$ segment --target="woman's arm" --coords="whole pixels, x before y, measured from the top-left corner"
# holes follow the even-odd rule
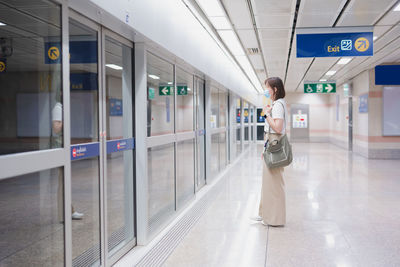
[[[277,118],[275,119],[268,115],[266,119],[270,126],[276,133],[281,134],[282,130],[283,130],[283,126],[284,120],[279,118]]]

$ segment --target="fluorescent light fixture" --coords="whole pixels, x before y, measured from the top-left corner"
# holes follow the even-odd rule
[[[349,63],[353,58],[351,57],[347,58],[341,58],[338,62],[337,64],[340,65],[344,65]]]
[[[169,85],[170,85],[174,84],[171,82],[166,83]]]
[[[397,5],[393,10],[394,11],[400,11],[400,3],[398,4]]]
[[[330,71],[329,71],[324,75],[331,76],[333,75],[337,72],[333,70],[332,70]]]
[[[112,69],[118,70],[122,70],[123,68],[120,66],[113,64],[106,64],[106,67],[108,67]]]
[[[321,79],[318,81],[322,82],[326,82],[328,80],[326,79]]]
[[[222,39],[233,55],[237,56],[238,55],[245,55],[244,51],[235,33],[231,30],[222,30],[217,32],[219,33],[219,34]]]
[[[191,88],[187,88],[188,91],[191,91]]]
[[[7,24],[0,22],[0,26],[6,26]]]
[[[161,78],[155,75],[150,74],[150,75],[147,76],[153,79],[158,80]]]
[[[208,16],[225,16],[225,13],[221,6],[219,2],[219,0],[197,0],[200,6],[206,14]]]
[[[232,30],[231,25],[227,18],[225,16],[223,17],[209,17],[210,20],[214,27],[218,30]]]
[[[373,41],[375,41],[378,37],[379,36],[373,36]]]

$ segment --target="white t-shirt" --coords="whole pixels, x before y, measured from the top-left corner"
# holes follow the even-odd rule
[[[284,120],[283,127],[281,134],[285,134],[286,132],[286,127],[287,113],[287,109],[285,100],[281,98],[273,102],[272,106],[272,110],[271,112],[272,118],[277,119],[282,119]],[[269,123],[265,119],[264,132],[268,132],[269,128]],[[276,133],[271,127],[270,129],[271,133]]]

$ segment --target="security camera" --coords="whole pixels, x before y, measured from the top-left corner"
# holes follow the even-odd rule
[[[12,41],[12,39],[2,38],[0,38],[0,57],[2,57],[3,58],[12,56],[13,52]]]

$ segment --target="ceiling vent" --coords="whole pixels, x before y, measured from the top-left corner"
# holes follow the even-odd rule
[[[247,51],[249,55],[255,55],[260,53],[258,48],[247,48]]]

